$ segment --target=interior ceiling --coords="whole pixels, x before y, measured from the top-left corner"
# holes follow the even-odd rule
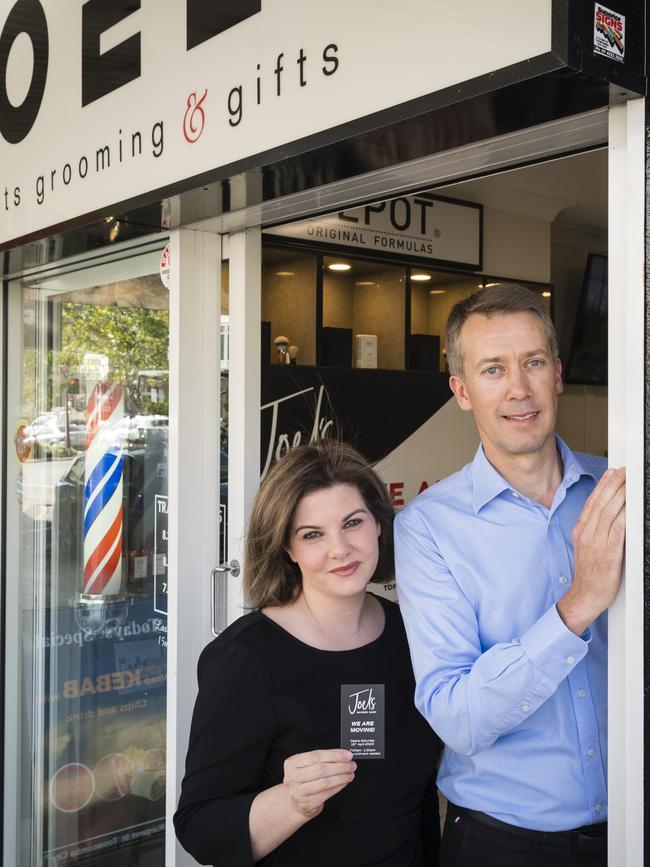
[[[441,191],[443,195],[449,195],[508,211],[549,220],[562,225],[576,227],[602,233],[607,233],[607,152],[606,147],[584,153],[552,160],[542,163],[448,186]]]

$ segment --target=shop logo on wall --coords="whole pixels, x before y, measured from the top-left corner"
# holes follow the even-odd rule
[[[264,234],[280,236],[303,242],[356,248],[367,251],[369,255],[386,254],[392,257],[404,257],[427,260],[433,263],[454,265],[480,269],[482,265],[482,205],[443,198],[423,193],[415,196],[405,196],[365,206],[266,229]]]
[[[431,53],[432,29],[418,23],[430,20],[430,0],[410,0],[408,17],[397,4],[374,4],[372,20],[373,36],[369,43],[367,4],[351,4],[346,0],[306,3],[302,0],[169,0],[160,4],[137,0],[6,0],[0,11],[0,246],[64,225],[71,220],[109,214],[146,194],[161,198],[166,190],[188,189],[233,165],[358,120],[363,128],[374,128],[373,114],[459,83],[459,75],[470,80],[551,51],[551,0],[490,0],[467,0],[445,14],[447,39]],[[517,40],[497,24],[506,18]],[[384,58],[400,57],[399,69]],[[396,220],[405,220],[405,216],[397,205]]]
[[[619,61],[624,63],[625,49],[625,17],[596,2],[594,16],[594,53]]]

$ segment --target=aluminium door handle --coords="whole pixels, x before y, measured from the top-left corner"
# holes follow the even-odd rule
[[[214,567],[211,572],[211,628],[212,634],[217,638],[227,625],[227,582],[223,581],[217,581],[219,577],[229,574],[233,577],[238,577],[240,573],[241,569],[239,562],[234,559],[228,563],[224,563]]]

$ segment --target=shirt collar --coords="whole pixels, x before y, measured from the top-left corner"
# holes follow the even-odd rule
[[[493,466],[486,457],[482,444],[480,444],[471,465],[471,472],[473,487],[472,501],[473,509],[476,514],[489,502],[505,491],[513,489],[507,481]],[[585,466],[560,437],[556,435],[557,446],[562,460],[564,472],[561,487],[568,488],[580,479],[583,475],[588,476],[597,481],[597,477]]]

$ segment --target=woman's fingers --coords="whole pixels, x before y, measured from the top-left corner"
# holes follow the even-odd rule
[[[296,808],[305,815],[311,817],[321,810],[323,802],[344,788],[354,779],[356,764],[352,759],[352,755],[348,750],[335,749],[331,750],[317,750],[291,756],[284,762],[284,783]]]
[[[290,764],[297,767],[302,767],[325,762],[340,762],[352,760],[352,754],[349,750],[335,748],[327,750],[323,749],[315,750],[292,755],[286,760],[285,765]]]

